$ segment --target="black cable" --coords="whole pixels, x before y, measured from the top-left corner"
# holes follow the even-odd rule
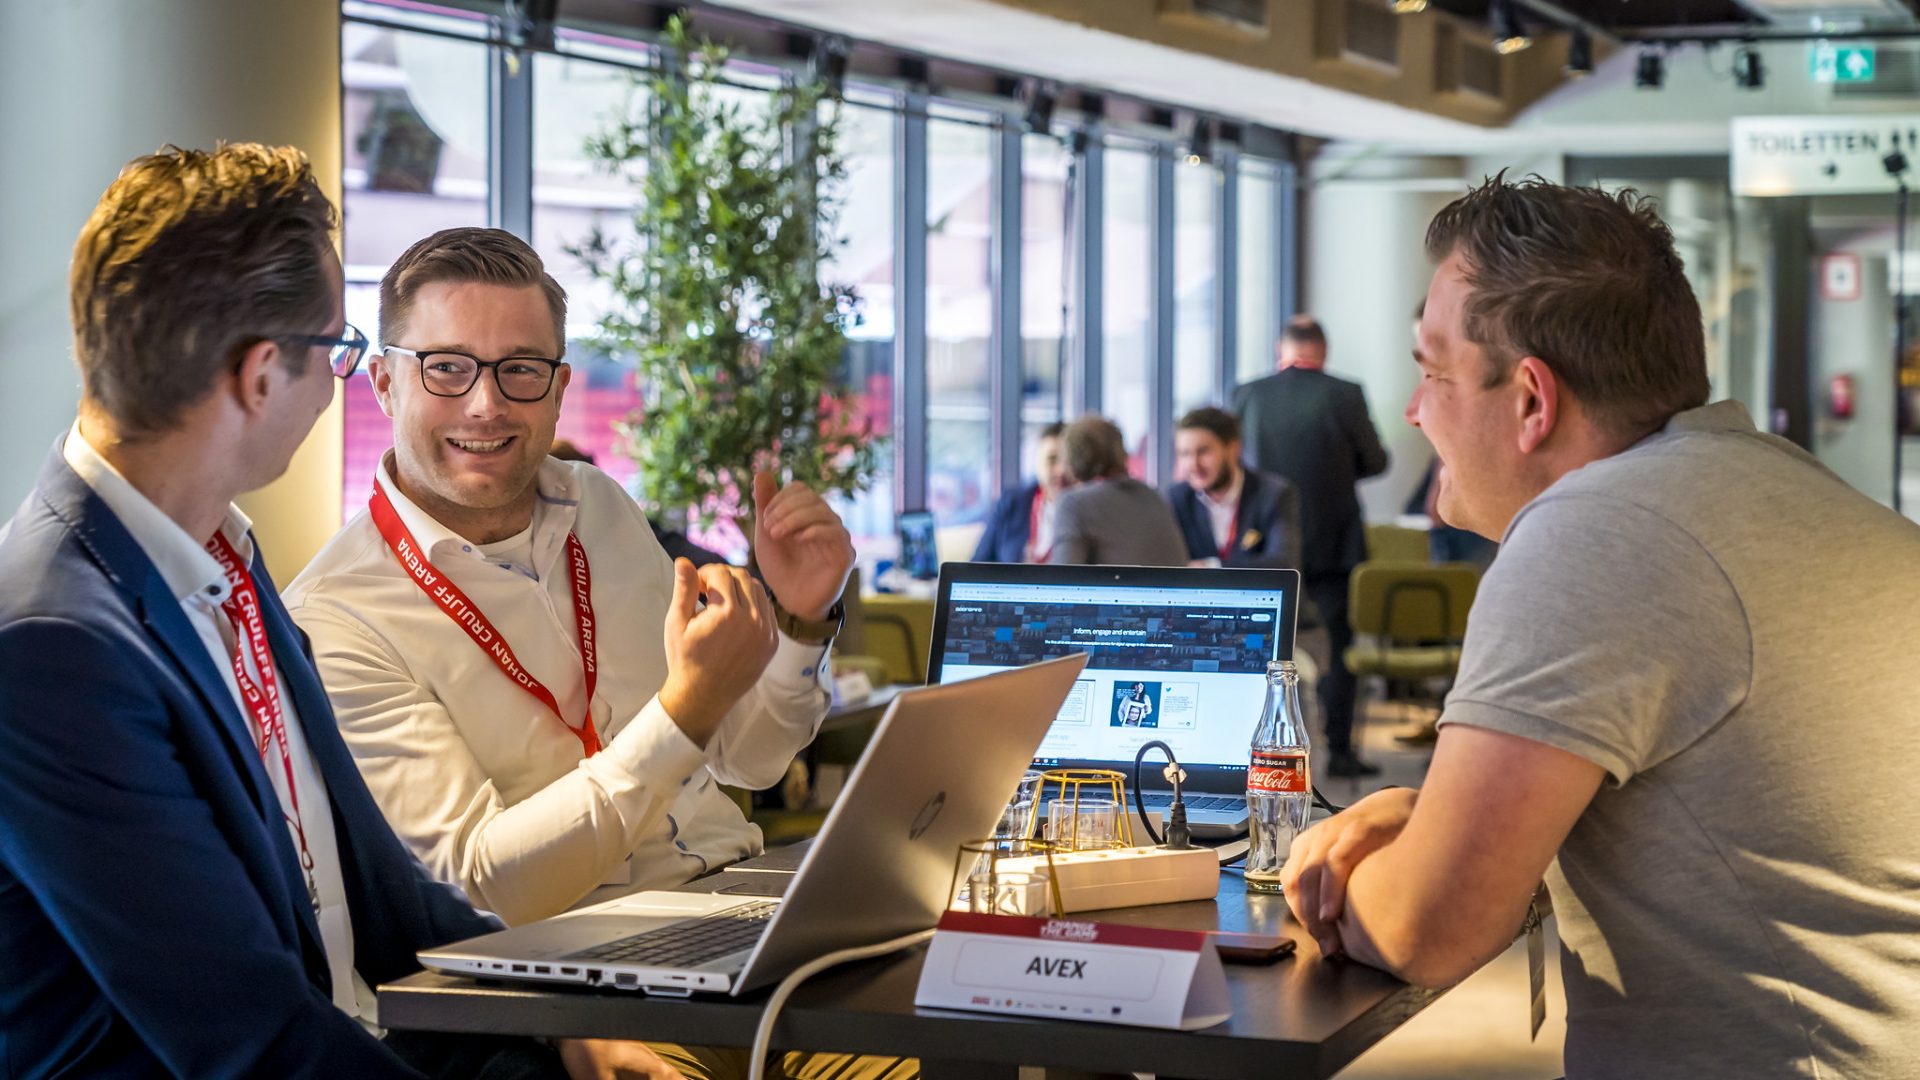
[[[1133,766],[1133,791],[1136,812],[1149,836],[1156,845],[1175,850],[1185,850],[1193,847],[1182,794],[1182,782],[1184,774],[1170,746],[1161,740],[1150,740],[1142,745],[1137,752]],[[1140,769],[1146,753],[1156,747],[1168,757],[1169,766],[1166,774],[1174,786],[1173,800],[1169,809],[1168,832],[1164,841],[1154,826],[1145,809],[1140,779]]]

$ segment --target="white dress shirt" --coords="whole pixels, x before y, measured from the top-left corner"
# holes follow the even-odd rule
[[[581,741],[536,698],[515,684],[406,573],[366,511],[355,516],[287,589],[287,602],[311,641],[343,734],[388,821],[431,871],[514,925],[639,889],[673,886],[761,850],[761,836],[717,783],[760,789],[778,783],[795,754],[811,740],[828,706],[826,648],[781,638],[774,660],[714,733],[704,752],[683,734],[656,699],[667,673],[663,626],[673,589],[673,568],[638,507],[614,481],[592,466],[549,459],[539,468],[537,509],[529,531],[495,544],[473,545],[418,508],[393,484],[389,454],[375,479],[430,562],[483,612],[526,669],[554,694],[569,725],[578,725],[587,705],[571,583],[563,557],[568,530],[577,534],[590,562],[598,657],[592,717],[604,749],[583,760]]]
[[[1236,542],[1236,520],[1245,477],[1244,470],[1236,470],[1235,478],[1227,490],[1217,497],[1203,489],[1196,489],[1201,502],[1208,512],[1216,552],[1226,549]]]
[[[233,592],[219,561],[123,477],[81,436],[77,422],[64,442],[63,455],[67,464],[106,504],[154,564],[209,653],[249,730],[259,737],[253,714],[244,703],[232,666],[238,637],[221,606]],[[319,899],[318,922],[329,967],[334,1004],[378,1036],[374,994],[353,966],[353,937],[328,792],[311,758],[292,696],[282,692],[280,701],[307,848],[314,862],[312,877]],[[285,816],[296,854],[301,842],[286,776],[276,749],[270,748],[263,765]],[[219,529],[249,566],[254,554],[250,520],[236,507],[230,506]],[[239,649],[248,677],[258,683],[261,675],[249,649]],[[276,672],[288,668],[288,658],[275,655]],[[297,653],[290,658],[293,665],[305,665],[305,657]]]

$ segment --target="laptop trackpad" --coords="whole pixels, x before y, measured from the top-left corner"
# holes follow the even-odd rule
[[[756,874],[751,879],[717,890],[719,894],[767,897],[783,897],[794,878],[783,874]]]

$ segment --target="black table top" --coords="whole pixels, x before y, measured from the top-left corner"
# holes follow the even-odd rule
[[[1238,873],[1228,870],[1214,900],[1111,910],[1072,916],[1129,925],[1284,934],[1297,940],[1295,956],[1267,966],[1225,965],[1234,1015],[1215,1028],[1189,1032],[920,1008],[912,1005],[926,948],[830,970],[805,983],[788,1002],[775,1030],[774,1047],[909,1056],[940,1062],[1066,1067],[1098,1071],[1148,1071],[1164,1076],[1230,1079],[1257,1076],[1328,1077],[1439,996],[1362,965],[1322,959],[1278,895],[1247,894]],[[740,998],[666,999],[610,990],[513,984],[424,972],[379,989],[379,1022],[390,1028],[551,1036],[648,1039],[723,1046],[750,1045],[766,991]],[[756,876],[733,870],[690,885],[707,892]]]

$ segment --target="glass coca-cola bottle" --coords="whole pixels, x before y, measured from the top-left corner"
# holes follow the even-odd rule
[[[1244,877],[1248,891],[1280,892],[1280,874],[1294,837],[1306,826],[1311,805],[1308,740],[1299,699],[1299,672],[1292,661],[1273,661],[1267,665],[1267,692],[1260,721],[1252,736],[1247,784],[1250,838]]]

